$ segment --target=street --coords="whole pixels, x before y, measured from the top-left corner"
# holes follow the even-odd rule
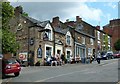
[[[26,67],[22,67],[22,70],[20,76],[16,77],[12,76],[13,74],[8,75],[6,79],[3,80],[3,82],[118,82],[118,59],[112,59],[110,60],[103,60],[102,59],[101,64],[97,64],[97,62],[95,61],[91,64],[83,64],[79,63],[75,64],[67,64],[63,66],[39,66],[35,67],[37,66]]]

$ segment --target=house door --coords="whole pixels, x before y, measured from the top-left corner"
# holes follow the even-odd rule
[[[46,57],[51,57],[52,55],[52,48],[50,47],[46,47]]]
[[[61,50],[57,50],[57,54],[61,55]]]
[[[67,51],[67,59],[70,59],[70,51]]]

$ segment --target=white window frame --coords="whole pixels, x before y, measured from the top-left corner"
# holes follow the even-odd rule
[[[88,48],[88,57],[90,55],[91,56],[92,55],[92,51],[93,49],[92,48]]]
[[[97,35],[99,41],[100,39],[100,31],[97,31]]]
[[[91,45],[94,45],[94,41],[93,38],[90,38],[90,41]]]
[[[108,44],[110,44],[110,36],[108,36]]]
[[[72,56],[72,50],[67,48],[66,51],[66,57],[68,60],[67,55],[67,51],[70,51],[70,56]]]
[[[71,45],[72,40],[71,37],[71,33],[68,31],[66,35],[66,43],[67,45]],[[67,36],[70,36],[70,44],[67,42],[68,38],[67,40]]]
[[[51,35],[48,36],[48,40],[51,40],[52,42],[53,38],[53,30],[50,24],[48,23],[45,27],[45,29],[49,29],[51,31]],[[44,34],[47,33],[49,32],[44,32]],[[43,34],[43,36],[44,36],[44,35]]]
[[[83,35],[82,40],[82,44],[85,44],[85,37]]]
[[[46,57],[46,47],[51,47],[51,57],[53,54],[53,46],[46,44],[45,45],[45,59]]]

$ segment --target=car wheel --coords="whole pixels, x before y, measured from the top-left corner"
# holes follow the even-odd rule
[[[111,58],[114,59],[113,55]]]
[[[110,58],[106,57],[106,61],[107,60]]]
[[[13,74],[16,76],[19,76],[19,72],[17,72]]]

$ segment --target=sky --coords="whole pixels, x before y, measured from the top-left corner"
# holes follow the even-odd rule
[[[73,0],[72,2],[68,2],[68,1],[65,2],[61,0],[60,1],[58,0],[60,2],[56,2],[53,0],[50,2],[49,2],[45,0],[44,1],[44,3],[42,0],[40,1],[34,0],[34,2],[29,0],[29,3],[27,0],[23,2],[19,0],[17,0],[13,1],[9,0],[11,3],[11,5],[15,7],[21,5],[23,8],[24,12],[26,12],[30,15],[29,16],[34,18],[40,21],[43,21],[48,20],[52,21],[52,18],[58,16],[59,16],[60,20],[63,22],[65,22],[68,18],[70,22],[71,21],[75,21],[76,20],[76,16],[78,16],[82,18],[82,20],[94,26],[98,26],[97,25],[101,26],[101,30],[103,25],[104,26],[108,24],[110,20],[117,19],[118,17],[118,1],[113,0],[109,1],[105,1],[107,2],[104,1],[106,0],[99,2],[95,0],[87,1],[88,0],[77,1]]]

